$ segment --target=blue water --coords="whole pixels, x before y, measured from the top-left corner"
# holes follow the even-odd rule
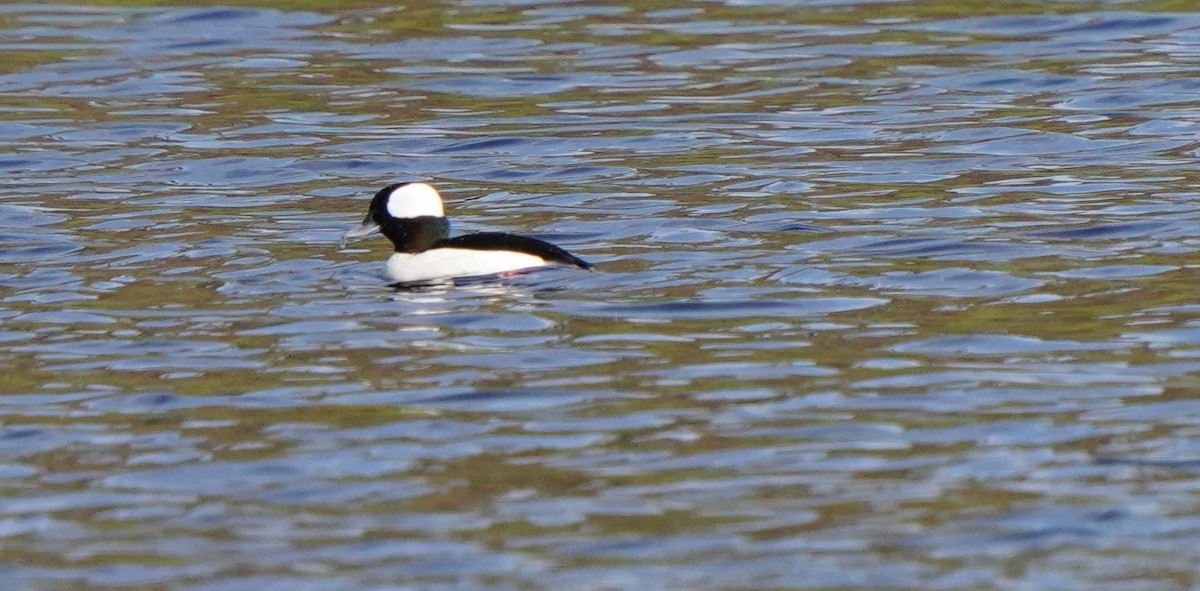
[[[1139,11],[1141,4],[1072,5],[1025,14],[953,15],[950,3],[838,2],[708,2],[667,9],[554,2],[464,2],[306,11],[245,8],[128,8],[19,4],[0,6],[0,394],[0,580],[13,589],[331,590],[352,589],[1190,589],[1198,578],[1196,490],[1200,485],[1200,318],[1195,254],[1200,237],[1195,60],[1200,53],[1200,14]],[[510,231],[553,241],[597,265],[597,272],[560,269],[408,293],[385,287],[386,240],[337,244],[380,186],[412,179],[441,187],[456,231]]]

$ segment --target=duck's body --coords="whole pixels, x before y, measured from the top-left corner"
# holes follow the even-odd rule
[[[591,265],[553,244],[529,237],[495,232],[478,233],[449,238],[449,223],[444,216],[440,195],[429,185],[423,183],[393,184],[375,194],[363,224],[347,233],[345,238],[356,238],[380,231],[394,244],[395,252],[387,261],[387,274],[396,284],[408,284],[455,278],[491,275],[550,265],[562,265],[590,269]]]

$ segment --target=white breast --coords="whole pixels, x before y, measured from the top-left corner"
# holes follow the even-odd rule
[[[427,281],[433,279],[487,275],[500,273],[545,265],[546,261],[540,257],[526,253],[498,250],[477,250],[450,248],[438,248],[416,254],[402,253],[395,253],[387,260],[387,273],[393,281],[402,283]]]

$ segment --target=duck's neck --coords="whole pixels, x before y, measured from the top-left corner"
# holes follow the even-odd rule
[[[381,224],[381,232],[393,242],[396,252],[413,253],[422,252],[431,248],[439,241],[449,237],[449,223],[446,218],[433,216],[423,216],[415,218],[391,219]]]

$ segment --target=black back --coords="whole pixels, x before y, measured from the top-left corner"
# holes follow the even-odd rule
[[[484,232],[443,239],[434,244],[433,248],[459,248],[477,250],[505,250],[525,253],[540,257],[547,261],[591,270],[591,265],[561,248],[550,243],[530,237],[498,232]]]

